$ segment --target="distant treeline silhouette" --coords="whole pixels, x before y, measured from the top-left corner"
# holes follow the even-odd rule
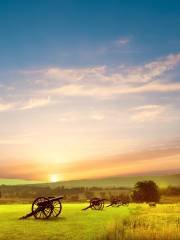
[[[1,185],[0,188],[0,201],[2,202],[17,200],[24,200],[25,202],[29,202],[33,199],[39,196],[64,196],[64,201],[73,201],[71,202],[85,201],[92,198],[97,197],[109,199],[112,199],[114,196],[122,198],[127,198],[127,196],[131,196],[132,198],[132,194],[134,189],[132,188],[116,187],[101,188],[103,187],[81,187],[65,188],[64,186],[60,186],[55,188],[38,186],[36,185],[23,185],[13,186]],[[169,186],[169,187],[163,189],[159,189],[159,191],[160,195],[169,196],[180,196],[180,187]],[[134,200],[136,200],[136,197],[138,198],[138,194],[134,195]],[[143,198],[139,200],[143,200]]]
[[[65,188],[64,186],[60,186],[55,188],[46,187],[42,187],[29,185],[9,186],[3,185],[1,186],[0,187],[0,197],[4,199],[28,199],[30,200],[38,196],[56,196],[63,195],[65,201],[82,201],[88,199],[90,199],[97,196],[100,197],[105,198],[111,198],[115,193],[115,195],[120,194],[124,195],[125,193],[126,195],[130,192],[130,188],[118,187],[112,188],[90,187],[85,187]]]

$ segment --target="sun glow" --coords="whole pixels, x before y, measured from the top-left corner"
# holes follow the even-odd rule
[[[60,180],[58,176],[59,175],[54,174],[50,176],[50,182],[58,182]]]

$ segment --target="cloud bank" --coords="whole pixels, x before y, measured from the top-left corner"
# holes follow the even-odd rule
[[[70,97],[83,97],[108,98],[117,97],[123,95],[127,95],[153,93],[165,93],[180,92],[180,82],[173,78],[176,73],[176,69],[180,62],[180,54],[172,54],[140,66],[126,66],[122,65],[113,67],[107,66],[99,66],[79,68],[70,68],[52,67],[41,69],[22,70],[18,71],[16,78],[22,78],[23,84],[9,84],[8,86],[4,86],[3,91],[14,95],[15,96],[11,101],[6,97],[0,101],[0,111],[6,111],[14,109],[28,110],[48,106],[53,102],[53,98]]]

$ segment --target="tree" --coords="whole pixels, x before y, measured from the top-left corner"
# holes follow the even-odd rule
[[[133,201],[138,202],[159,202],[160,198],[160,194],[159,189],[156,183],[150,180],[151,181],[140,181],[135,184],[133,191],[131,196]]]

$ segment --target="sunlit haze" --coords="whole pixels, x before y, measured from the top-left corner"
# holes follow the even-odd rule
[[[58,175],[54,174],[50,176],[50,182],[57,182],[61,180],[59,178]],[[62,179],[61,179],[62,180]]]
[[[180,169],[180,13],[179,1],[172,1],[171,6],[165,1],[100,1],[85,1],[81,0],[73,1],[46,1],[0,1],[0,27],[1,31],[0,46],[0,178],[8,178],[56,182],[64,180],[92,178],[120,175],[134,175],[172,173],[177,173]]]

